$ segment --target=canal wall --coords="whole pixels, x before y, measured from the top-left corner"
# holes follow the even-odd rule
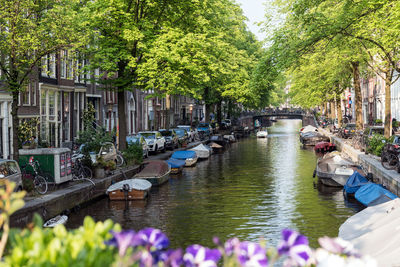
[[[33,197],[25,197],[25,206],[13,214],[10,219],[10,223],[12,227],[24,227],[32,221],[33,215],[35,213],[39,214],[45,221],[58,215],[85,204],[96,199],[104,196],[108,187],[112,184],[131,177],[137,173],[142,169],[143,165],[138,165],[119,169],[114,171],[114,173],[104,178],[91,180],[92,182],[83,180],[77,182],[71,181],[62,188],[52,191],[50,190],[47,194]],[[189,149],[196,146],[202,142],[193,142],[182,148],[151,156],[143,162],[150,160],[164,160],[169,158],[174,151]]]
[[[397,171],[393,170],[387,170],[383,168],[380,161],[380,157],[374,156],[376,155],[366,154],[348,144],[342,139],[332,134],[325,129],[319,128],[319,131],[325,135],[330,137],[331,142],[335,144],[337,148],[337,150],[349,157],[353,161],[361,166],[367,173],[371,173],[374,182],[380,184],[384,185],[390,191],[400,197],[400,175]]]

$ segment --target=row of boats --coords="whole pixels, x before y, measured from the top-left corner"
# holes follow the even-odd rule
[[[130,179],[123,180],[108,187],[105,193],[109,196],[110,200],[138,200],[146,198],[152,186],[159,186],[165,183],[169,180],[170,174],[178,174],[182,171],[184,167],[191,167],[195,166],[198,160],[204,160],[209,158],[212,153],[218,153],[223,151],[231,142],[235,142],[236,140],[230,136],[217,136],[211,136],[207,144],[201,144],[188,150],[180,151],[175,151],[168,160],[152,160],[145,163],[144,168]]]
[[[355,164],[351,161],[342,157],[339,152],[335,151],[324,155],[324,156],[318,159],[315,174],[323,185],[334,187],[343,187],[343,192],[346,197],[353,197],[364,206],[368,207],[383,203],[397,198],[397,196],[389,191],[382,185],[374,183],[367,179],[360,165]]]

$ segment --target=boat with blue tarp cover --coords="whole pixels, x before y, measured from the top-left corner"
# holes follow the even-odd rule
[[[173,158],[171,158],[166,161],[169,165],[171,168],[171,174],[176,174],[181,172],[186,163],[185,160],[181,160]]]
[[[398,198],[397,196],[386,189],[381,185],[380,185],[373,183],[369,183],[360,187],[355,193],[355,199],[357,200],[365,206],[372,206],[384,203],[393,199]]]
[[[177,151],[173,153],[171,157],[172,158],[185,161],[185,166],[190,167],[190,166],[194,166],[197,162],[198,158],[196,152],[194,151]]]
[[[355,193],[360,187],[369,183],[368,179],[366,178],[358,172],[356,171],[354,171],[354,172],[348,179],[345,185],[344,186],[344,193],[347,195],[354,196]]]

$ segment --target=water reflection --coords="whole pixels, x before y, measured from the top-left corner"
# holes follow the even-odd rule
[[[280,230],[286,227],[294,228],[309,236],[312,246],[316,245],[318,237],[324,235],[335,236],[341,223],[357,210],[344,201],[341,191],[331,191],[319,188],[314,188],[312,175],[316,165],[316,157],[313,151],[301,149],[297,132],[302,122],[293,120],[282,120],[269,129],[269,137],[264,139],[248,138],[234,144],[224,154],[215,154],[208,160],[198,162],[196,167],[184,169],[182,175],[173,176],[166,185],[151,190],[150,196],[147,201],[121,202],[112,202],[105,198],[98,201],[70,216],[67,227],[71,228],[80,226],[85,215],[89,215],[98,220],[112,219],[121,224],[123,228],[131,228],[136,230],[146,227],[155,227],[165,231],[170,238],[174,247],[184,247],[195,242],[213,247],[212,238],[217,235],[223,240],[235,236],[241,239],[256,241],[262,236],[275,245],[280,236]]]

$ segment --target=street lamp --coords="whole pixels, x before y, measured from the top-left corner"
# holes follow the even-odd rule
[[[193,104],[190,104],[189,107],[190,112],[191,116],[191,125],[192,127],[192,123],[193,119],[192,121],[193,117],[192,114],[193,108]]]

